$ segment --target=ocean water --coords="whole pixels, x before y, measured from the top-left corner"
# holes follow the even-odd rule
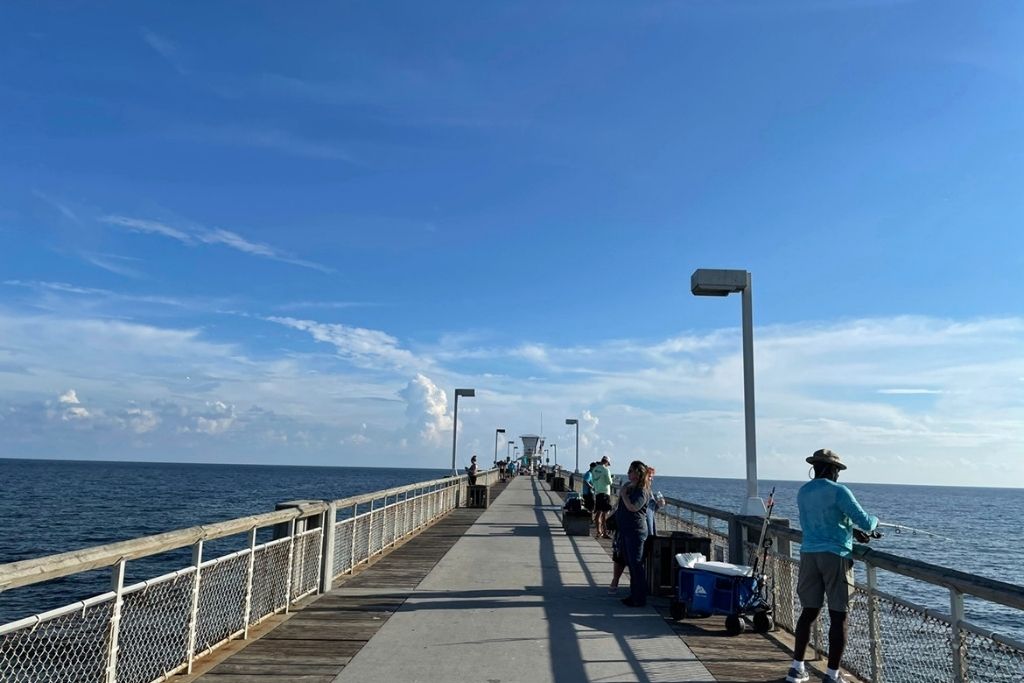
[[[1018,538],[1024,519],[1024,489],[862,484],[839,479],[848,486],[864,509],[885,522],[930,532],[944,538],[905,530],[897,534],[893,529],[880,528],[884,538],[871,540],[871,548],[1018,585],[1024,585],[1024,550]],[[654,488],[671,497],[730,511],[738,511],[745,498],[746,485],[744,480],[655,476]],[[948,613],[950,606],[948,590],[886,572],[879,572],[879,589],[919,604]],[[1024,616],[1021,612],[968,597],[964,603],[967,619],[996,631],[1024,640]],[[799,528],[796,494],[805,481],[763,481],[759,482],[759,493],[764,500],[775,486],[773,518],[789,519],[792,527]]]
[[[334,499],[446,476],[444,469],[263,466],[0,459],[0,564],[273,510],[277,502],[296,499]],[[890,532],[871,544],[881,550],[1024,586],[1024,551],[1016,538],[1024,521],[1024,490],[865,484],[843,482],[849,485],[864,508],[884,521],[933,532],[951,540],[919,534]],[[110,570],[102,570],[0,593],[0,623],[70,603],[108,590]],[[738,510],[746,492],[743,480],[657,476],[654,486],[665,495],[730,511]],[[950,606],[947,591],[882,572],[881,589],[947,612]],[[968,599],[967,617],[991,628],[1024,639],[1022,613]],[[128,563],[128,583],[188,566],[191,551],[184,549]],[[796,493],[803,481],[761,481],[762,498],[775,486],[775,518],[788,518],[797,527]],[[244,537],[207,544],[205,557],[212,557],[244,547]]]
[[[421,469],[233,465],[0,459],[0,564],[124,540],[274,510],[276,503],[299,499],[337,499],[447,476],[448,469]],[[0,593],[0,624],[109,591],[110,570],[99,570]],[[191,549],[185,548],[127,563],[126,584],[154,577],[190,565]],[[248,547],[243,535],[205,544],[205,559]]]

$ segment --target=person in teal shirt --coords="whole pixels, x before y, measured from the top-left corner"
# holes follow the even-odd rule
[[[873,531],[878,525],[878,518],[867,514],[847,487],[837,483],[839,472],[846,469],[838,454],[828,449],[820,449],[805,460],[813,466],[814,478],[802,486],[797,495],[802,539],[797,591],[802,609],[795,631],[794,660],[786,678],[787,683],[802,683],[810,679],[803,662],[812,627],[827,597],[830,618],[828,668],[822,683],[841,683],[845,680],[839,672],[840,663],[846,644],[846,620],[850,596],[854,585],[852,551],[854,538],[863,543],[868,540],[867,532]]]

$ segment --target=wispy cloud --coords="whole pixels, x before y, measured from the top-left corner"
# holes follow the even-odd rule
[[[155,295],[126,294],[100,288],[83,287],[62,282],[9,280],[2,283],[7,286],[25,288],[40,292],[46,292],[71,295],[77,297],[86,297],[123,302],[143,303],[149,305],[159,305],[184,309],[209,308],[194,301],[171,297]]]
[[[171,238],[189,245],[195,244],[193,237],[186,232],[157,221],[133,218],[119,215],[107,215],[99,218],[100,222],[125,228],[133,232],[159,235]]]
[[[127,264],[140,262],[139,258],[108,254],[87,252],[83,252],[81,255],[87,262],[109,272],[120,275],[135,278],[141,278],[145,275],[135,268]]]
[[[317,341],[331,344],[336,348],[338,355],[360,367],[375,369],[418,368],[430,364],[406,349],[401,348],[396,338],[382,331],[337,324],[331,324],[285,317],[267,317],[267,321],[309,333]]]
[[[31,190],[34,196],[46,203],[56,210],[65,218],[77,224],[81,224],[80,218],[68,205],[37,189]]]
[[[180,135],[218,144],[269,150],[292,156],[331,161],[342,161],[350,163],[358,163],[348,147],[333,140],[309,137],[278,128],[232,125],[230,126],[191,126],[178,131]]]
[[[222,245],[247,254],[303,267],[326,273],[335,272],[331,268],[318,263],[300,258],[267,244],[251,241],[235,232],[219,228],[209,229],[201,227],[186,229],[174,227],[162,222],[119,215],[107,215],[99,218],[100,222],[121,227],[133,232],[158,235],[170,238],[189,246],[201,244],[212,245]]]
[[[376,306],[377,304],[366,302],[344,301],[297,301],[281,304],[275,307],[278,310],[315,309],[343,309]]]
[[[184,67],[180,48],[177,44],[166,38],[148,29],[142,28],[141,34],[144,41],[155,51],[176,71],[181,75],[188,73]]]
[[[892,388],[890,389],[879,389],[877,393],[887,395],[938,395],[944,393],[943,391],[930,389],[916,388]]]

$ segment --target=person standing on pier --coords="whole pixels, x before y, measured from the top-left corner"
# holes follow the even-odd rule
[[[582,497],[584,506],[592,515],[595,508],[595,499],[594,490],[592,484],[593,470],[598,463],[596,462],[591,462],[587,472],[582,476],[583,486]]]
[[[645,544],[648,534],[648,523],[647,510],[651,500],[649,468],[639,460],[631,462],[628,472],[629,482],[620,489],[618,503],[616,509],[617,538],[622,559],[629,568],[630,576],[630,595],[622,600],[623,604],[630,607],[637,607],[646,605],[648,590],[643,557]]]
[[[476,485],[477,476],[478,472],[477,457],[478,456],[474,455],[471,458],[471,465],[467,469],[468,478],[468,482],[470,486]]]
[[[822,683],[842,683],[846,680],[838,671],[847,640],[846,623],[848,606],[854,583],[852,552],[853,539],[866,543],[867,534],[878,526],[878,518],[866,513],[846,486],[837,483],[839,472],[846,469],[838,454],[828,449],[820,449],[805,460],[813,466],[814,478],[800,489],[797,496],[800,524],[803,533],[797,590],[802,609],[795,631],[794,659],[785,680],[789,683],[802,683],[810,679],[803,662],[811,631],[827,596],[830,620],[827,671]]]
[[[605,455],[592,471],[591,484],[595,492],[594,521],[596,529],[596,536],[600,538],[610,538],[605,522],[611,509],[611,491],[612,477],[609,469],[611,461]]]

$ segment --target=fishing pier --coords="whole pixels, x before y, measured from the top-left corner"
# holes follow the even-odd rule
[[[721,617],[672,620],[667,597],[653,598],[645,608],[626,608],[606,590],[612,571],[609,544],[587,535],[568,535],[563,527],[563,488],[579,488],[549,477],[519,476],[505,484],[492,469],[470,487],[466,476],[446,478],[335,501],[290,501],[264,514],[0,566],[0,590],[7,591],[97,570],[109,572],[109,591],[0,626],[0,683],[192,683],[380,681],[517,681],[571,683],[582,681],[780,681],[790,661],[790,637],[798,610],[795,589],[799,532],[775,521],[768,527],[773,549],[765,566],[775,606],[774,631],[728,636]],[[1017,682],[1024,679],[1024,643],[977,626],[965,618],[964,598],[993,602],[1009,610],[1024,611],[1024,588],[858,546],[857,559],[866,581],[857,586],[850,613],[850,640],[843,666],[861,681]],[[713,559],[743,563],[756,551],[762,521],[670,498],[657,519],[661,534],[683,531],[710,538]],[[879,575],[900,576],[929,584],[948,593],[948,610],[927,608],[883,590]],[[176,571],[127,585],[126,566],[137,559],[178,549],[191,549],[191,561]],[[827,622],[811,638],[819,653],[826,645]],[[822,659],[808,663],[821,671]]]

